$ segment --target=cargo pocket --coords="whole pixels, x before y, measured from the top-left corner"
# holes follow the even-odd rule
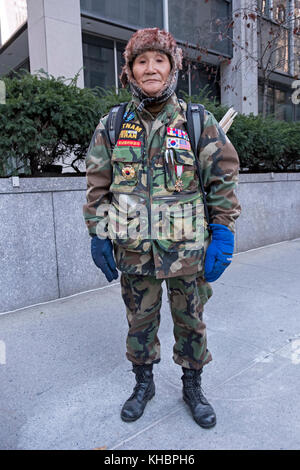
[[[197,191],[199,186],[199,182],[198,175],[195,162],[195,157],[193,153],[188,151],[178,150],[176,152],[176,164],[177,168],[181,166],[183,167],[181,178],[182,182],[182,192],[190,192]]]
[[[213,294],[213,290],[210,284],[206,281],[204,279],[202,276],[198,276],[197,279],[197,285],[198,291],[201,301],[202,305],[205,305],[209,299]]]
[[[175,193],[195,192],[198,188],[198,176],[195,163],[195,158],[192,152],[184,150],[178,150],[170,149],[169,155],[166,159],[164,155],[164,165],[165,187],[168,192]],[[180,191],[175,190],[179,187]],[[172,154],[173,158],[170,158]]]
[[[142,159],[141,148],[131,148],[133,147],[120,148],[116,146],[113,152],[111,161],[113,169],[113,174],[112,183],[110,187],[110,192],[120,192],[129,193],[133,192],[140,178],[142,169],[141,165]]]
[[[149,240],[148,227],[148,210],[144,199],[136,195],[118,194],[113,194],[108,215],[108,227],[109,237],[118,245],[129,251],[133,251],[141,253],[148,253],[151,248],[151,241]]]
[[[175,252],[185,250],[198,250],[202,249],[204,242],[205,223],[202,197],[198,194],[194,196],[180,200],[159,198],[152,207],[152,237],[164,251],[171,252]]]

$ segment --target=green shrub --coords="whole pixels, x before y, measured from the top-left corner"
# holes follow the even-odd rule
[[[84,159],[92,134],[101,114],[101,101],[91,89],[81,89],[76,86],[78,75],[68,85],[66,79],[50,76],[41,70],[39,76],[29,74],[17,75],[12,78],[3,78],[6,85],[6,103],[1,105],[0,122],[1,127],[0,144],[0,152],[3,167],[12,156],[25,164],[29,163],[32,175],[39,175],[41,166],[55,163],[62,157],[71,157],[72,167],[79,172],[76,163]]]
[[[300,122],[288,122],[275,119],[273,115],[263,119],[262,114],[255,116],[251,113],[250,115],[237,114],[227,134],[238,153],[240,161],[240,166],[242,170],[252,172],[283,172],[292,169],[295,163],[300,163]],[[211,100],[204,88],[201,94],[189,97],[185,93],[185,99],[195,103],[201,103],[220,121],[230,107],[218,105],[215,99]]]
[[[58,162],[61,158],[69,160],[69,165],[80,175],[78,164],[84,160],[93,132],[100,119],[113,105],[131,99],[127,90],[121,90],[118,96],[114,90],[104,90],[98,87],[92,90],[88,88],[81,89],[77,87],[78,73],[71,81],[62,77],[56,78],[41,70],[38,75],[32,75],[28,72],[17,74],[12,78],[3,77],[6,87],[6,103],[1,105],[0,120],[1,129],[0,142],[1,161],[0,166],[0,176],[15,174],[16,170],[11,167],[11,157],[17,161],[29,166],[32,175],[38,176],[42,168]]]
[[[291,169],[292,165],[300,160],[300,123],[277,120],[272,117],[263,118],[261,114],[257,116],[252,115],[246,116],[241,114],[236,117],[232,126],[228,132],[228,136],[235,147],[239,155],[241,168],[253,172],[284,171]]]

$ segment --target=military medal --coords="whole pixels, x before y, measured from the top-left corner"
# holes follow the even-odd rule
[[[135,169],[130,165],[126,165],[122,170],[122,174],[125,179],[129,180],[135,177]]]
[[[183,183],[181,177],[183,170],[183,165],[175,165],[175,170],[177,178],[176,182],[175,183],[175,191],[179,192],[182,191],[183,187]]]

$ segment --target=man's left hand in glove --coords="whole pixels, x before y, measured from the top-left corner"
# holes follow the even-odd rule
[[[225,269],[229,266],[231,262],[234,249],[234,235],[226,226],[219,224],[210,224],[212,231],[212,240],[208,248],[206,253],[205,264],[205,271],[204,278],[209,282],[213,282],[219,278],[223,273]]]

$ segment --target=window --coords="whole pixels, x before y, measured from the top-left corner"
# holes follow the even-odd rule
[[[267,114],[273,114],[274,112],[274,95],[273,88],[269,86],[268,88],[267,95]],[[259,85],[258,102],[258,112],[261,113],[263,112],[263,86],[261,85]]]
[[[289,72],[289,62],[290,62],[288,42],[289,41],[288,30],[284,28],[281,28],[280,35],[277,40],[273,45],[276,49],[271,59],[273,59],[272,64],[276,69],[276,71],[281,71],[287,73]]]
[[[14,78],[18,76],[13,72],[17,72],[19,77],[25,74],[26,73],[25,71],[31,72],[30,71],[30,65],[29,58],[26,59],[26,60],[21,63],[7,74],[6,76],[9,78]]]
[[[126,43],[123,43],[99,37],[86,34],[83,34],[83,51],[84,73],[84,82],[86,87],[93,88],[97,86],[104,88],[109,88],[115,86],[118,82],[118,87],[121,86],[119,78],[123,64],[124,64],[123,53]],[[116,53],[117,65],[117,69],[115,69],[115,55]]]
[[[208,64],[196,64],[191,67],[191,95],[198,94],[205,88],[205,94],[212,98],[216,97],[217,101],[220,102],[220,89],[216,79],[215,71],[216,72],[215,68]]]
[[[285,91],[277,89],[275,89],[274,92],[274,101],[275,115],[277,119],[289,121],[293,120],[293,105],[290,99],[290,94]]]
[[[83,37],[83,52],[84,74],[84,78],[85,86],[91,88],[98,86],[105,88],[108,88],[115,85],[114,56],[114,41],[105,39],[84,34]]]
[[[277,120],[278,119],[287,121],[300,120],[300,113],[298,109],[300,105],[294,105],[291,100],[291,95],[294,90],[287,88],[282,85],[278,84],[273,84],[268,87],[267,104],[267,114],[274,114]],[[259,85],[259,96],[258,94],[259,102],[258,100],[259,107],[258,111],[262,114],[263,94],[263,88],[261,82]]]
[[[196,0],[169,0],[169,18],[170,32],[174,35],[176,39],[183,42],[187,41],[191,44],[210,49],[225,54],[231,54],[230,40],[225,37],[226,26],[229,24],[231,17],[230,3],[223,0],[211,0],[207,2]]]
[[[267,17],[272,18],[273,16],[273,0],[261,0],[261,2],[259,4],[259,8],[262,14]]]
[[[285,18],[286,14],[285,7],[283,4],[278,4],[276,8],[276,21],[280,22],[278,23],[283,23],[285,22]]]
[[[297,74],[300,79],[300,36],[298,35],[297,34],[294,38],[295,44],[294,54],[295,62],[295,74]]]
[[[117,57],[117,72],[118,82],[118,86],[121,87],[120,79],[119,79],[122,69],[122,68],[125,63],[123,56],[124,48],[125,50],[126,43],[122,43],[118,42],[116,43]]]
[[[200,95],[204,90],[204,95],[210,98],[216,97],[217,102],[220,102],[220,91],[219,82],[215,74],[216,71],[215,68],[208,64],[200,63],[192,63],[188,64],[185,60],[183,63],[183,70],[179,72],[178,83],[176,91],[177,95],[181,98],[183,97],[182,91],[190,95]]]
[[[136,27],[156,27],[163,28],[163,0],[84,0],[80,0],[81,10],[88,13],[104,19],[112,20],[120,24]]]

